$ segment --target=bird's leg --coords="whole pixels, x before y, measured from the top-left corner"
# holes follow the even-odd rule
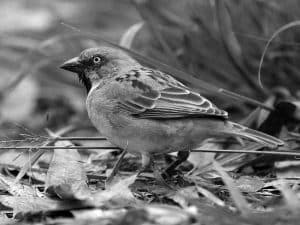
[[[138,175],[136,176],[138,176],[142,173],[149,168],[152,163],[152,158],[150,154],[141,154],[142,160],[141,158],[142,165],[138,172]]]
[[[127,152],[126,150],[123,150],[120,156],[119,157],[119,158],[115,164],[109,176],[107,177],[106,182],[108,185],[112,180],[114,176],[115,176],[118,171],[122,161]]]
[[[170,177],[170,176],[174,175],[176,171],[175,170],[177,166],[178,166],[185,161],[186,161],[189,156],[189,151],[179,151],[177,155],[177,159],[167,167],[167,168],[164,172],[163,174]]]
[[[153,171],[154,176],[157,181],[162,184],[166,186],[167,187],[172,189],[173,188],[169,186],[161,175],[161,174],[158,167],[155,165],[152,156],[149,154],[142,154],[142,165],[138,172],[137,176],[138,176],[143,172],[150,167]]]

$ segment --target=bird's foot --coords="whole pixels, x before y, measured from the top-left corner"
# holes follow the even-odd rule
[[[148,154],[144,154],[143,156],[142,154],[142,166],[140,170],[139,171],[137,176],[139,176],[144,172],[150,168],[153,172],[154,177],[155,179],[158,183],[168,187],[169,188],[173,189],[165,180],[162,176],[160,170],[156,164],[155,164],[153,160],[152,155]]]
[[[175,188],[171,186],[169,181],[167,180],[169,179],[164,179],[166,178],[162,175],[164,174],[160,172],[160,170],[155,167],[154,169],[153,167],[153,170],[154,176],[158,183],[167,187],[171,189],[173,189]]]
[[[181,176],[182,178],[183,174],[181,170],[174,169],[170,170],[167,168],[166,170],[161,173],[161,176],[166,180],[170,180],[176,176]]]
[[[184,187],[190,185],[192,183],[186,175],[185,177],[185,173],[184,173],[180,170],[174,170],[173,169],[172,174],[168,174],[165,170],[161,175],[166,183],[170,184],[168,185],[172,184],[172,186],[177,187],[176,190],[179,187]]]
[[[175,169],[182,163],[186,161],[189,155],[189,152],[187,151],[179,151],[177,156],[177,160],[176,160],[168,166],[162,174],[162,176],[166,178],[170,178],[179,173],[181,173],[181,171]]]

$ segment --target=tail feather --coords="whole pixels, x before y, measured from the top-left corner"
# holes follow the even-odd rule
[[[284,143],[283,141],[279,139],[259,131],[254,130],[233,122],[228,122],[228,125],[230,129],[229,133],[237,135],[254,141],[268,146],[271,147],[276,147],[284,145]]]

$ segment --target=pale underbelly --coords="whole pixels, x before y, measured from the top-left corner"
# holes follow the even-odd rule
[[[100,133],[104,136],[113,144],[132,153],[164,153],[180,151],[187,151],[197,146],[205,139],[211,135],[211,130],[203,119],[196,120],[195,118],[191,119],[167,120],[154,120],[129,118],[122,116],[109,116],[109,118],[105,116],[100,116],[98,115],[90,116],[93,123]]]

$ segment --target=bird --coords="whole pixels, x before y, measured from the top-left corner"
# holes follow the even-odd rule
[[[171,171],[188,158],[189,151],[198,146],[209,137],[228,136],[240,137],[260,143],[272,149],[285,144],[282,140],[269,135],[230,121],[227,112],[217,107],[214,103],[176,79],[170,74],[148,67],[144,66],[126,52],[118,48],[107,46],[100,46],[93,48],[85,49],[77,56],[64,62],[60,67],[65,70],[75,73],[87,91],[86,106],[89,118],[98,131],[113,144],[130,153],[141,155],[142,164],[140,171],[146,170],[153,162],[152,157],[156,154],[178,152],[178,160],[168,167],[166,171]]]

